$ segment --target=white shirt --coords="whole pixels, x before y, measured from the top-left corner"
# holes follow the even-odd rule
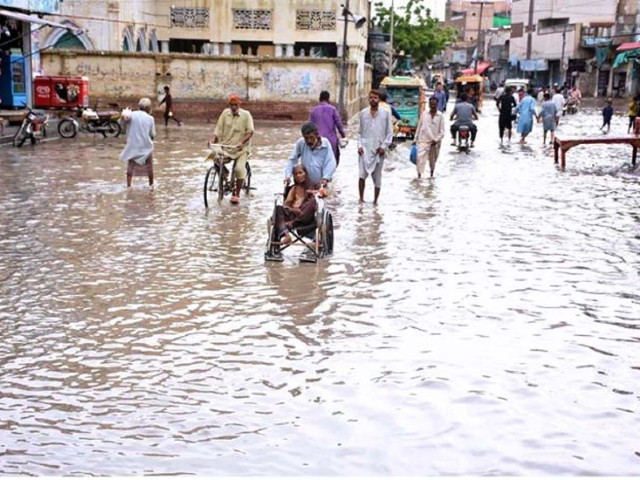
[[[429,144],[434,141],[439,142],[445,137],[445,119],[442,112],[437,111],[433,118],[431,114],[427,109],[421,116],[416,131],[416,143],[421,144]]]
[[[556,106],[556,107],[558,114],[562,112],[565,103],[563,95],[561,93],[557,93],[553,95],[552,100]]]
[[[142,110],[138,110],[131,113],[130,123],[127,130],[127,140],[126,145],[119,158],[125,162],[132,160],[141,165],[145,163],[147,159],[153,152],[153,139],[156,135],[154,118],[150,115]]]

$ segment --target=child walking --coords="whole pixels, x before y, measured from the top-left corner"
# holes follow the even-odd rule
[[[602,109],[603,123],[601,129],[603,132],[606,126],[606,133],[609,133],[610,129],[611,121],[613,114],[612,100],[608,98],[606,106]]]

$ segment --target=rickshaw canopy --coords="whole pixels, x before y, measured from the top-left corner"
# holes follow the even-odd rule
[[[484,80],[483,76],[477,75],[463,75],[456,78],[455,81],[457,84],[470,83],[478,83],[483,84]]]

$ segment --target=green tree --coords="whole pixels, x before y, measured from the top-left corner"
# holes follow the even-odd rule
[[[403,14],[395,8],[394,21],[394,35],[393,42],[394,52],[404,51],[406,55],[411,55],[416,63],[421,65],[442,51],[448,43],[455,41],[458,31],[452,27],[445,27],[436,19],[432,17],[430,9],[425,6],[422,0],[409,0]],[[384,33],[390,33],[391,21],[391,8],[385,8],[382,2],[378,2],[374,4],[376,11],[373,21],[374,26],[379,28]]]

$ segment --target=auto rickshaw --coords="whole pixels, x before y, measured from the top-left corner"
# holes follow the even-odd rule
[[[467,93],[469,98],[469,102],[473,104],[477,111],[481,111],[483,102],[484,78],[479,75],[463,75],[456,78],[455,82],[456,84],[457,96],[459,99],[462,93]]]
[[[398,76],[384,77],[380,85],[383,88],[387,91],[387,101],[396,108],[401,118],[402,119],[394,123],[394,140],[410,140],[414,138],[420,116],[424,109],[426,101],[426,85],[423,79],[418,77]]]

